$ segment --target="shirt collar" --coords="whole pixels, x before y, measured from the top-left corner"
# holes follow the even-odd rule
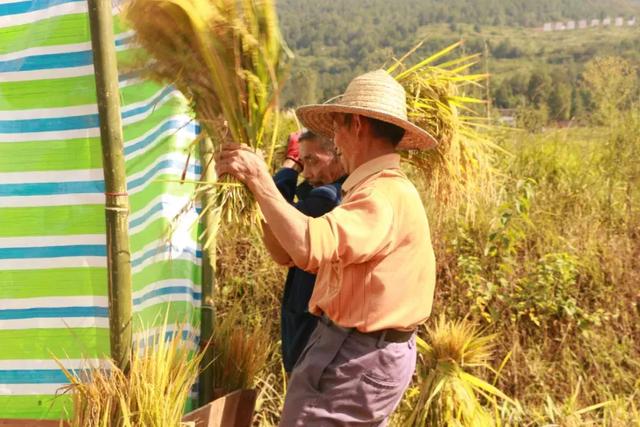
[[[368,177],[385,169],[400,169],[400,154],[392,153],[377,157],[357,167],[348,177],[342,186],[342,190],[346,193],[350,191]]]

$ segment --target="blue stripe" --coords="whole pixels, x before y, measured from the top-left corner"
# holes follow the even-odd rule
[[[55,6],[68,3],[79,2],[83,2],[86,0],[32,0],[28,1],[5,4],[0,7],[0,16],[5,16],[26,13],[46,9]]]
[[[152,216],[157,213],[162,211],[164,206],[168,204],[169,203],[165,203],[161,202],[152,207],[145,215],[141,217],[134,220],[130,221],[129,226],[131,228],[138,226],[143,223]]]
[[[69,381],[61,370],[57,369],[55,370],[35,369],[33,370],[0,370],[0,384],[27,384],[68,383]],[[83,370],[74,370],[72,372],[79,373]]]
[[[90,306],[83,307],[79,306],[74,307],[41,307],[25,309],[14,309],[0,310],[0,320],[30,319],[37,318],[57,318],[80,317],[93,317],[108,318],[108,307]]]
[[[82,51],[80,52],[72,52],[61,54],[46,54],[30,56],[7,61],[0,61],[0,73],[23,71],[30,71],[46,69],[52,69],[76,67],[91,65],[93,62],[92,51]]]
[[[169,130],[174,129],[178,132],[184,129],[190,131],[192,131],[195,126],[190,122],[183,120],[170,119],[164,123],[153,132],[141,140],[131,145],[125,146],[124,151],[125,155],[128,155],[145,148],[159,141],[163,141],[166,139],[158,140],[158,139],[161,134]],[[168,136],[168,137],[173,136],[173,134]]]
[[[53,53],[27,56],[5,61],[0,61],[0,73],[26,71],[67,68],[85,66],[93,64],[93,57],[91,49],[82,51]],[[115,40],[115,47],[121,47],[125,46],[133,40],[132,35]],[[120,75],[121,79],[132,74],[127,75]]]
[[[151,110],[156,107],[156,104],[160,102],[164,98],[170,95],[175,90],[172,86],[168,86],[163,89],[161,93],[157,96],[149,103],[136,108],[133,108],[122,112],[122,118],[124,119],[136,115],[147,112]]]
[[[104,181],[79,181],[77,182],[42,183],[6,184],[0,184],[0,197],[17,196],[43,196],[52,195],[75,194],[104,193]],[[128,187],[130,190],[146,184],[149,181],[159,172],[164,169],[170,169],[183,170],[184,164],[174,160],[167,159],[158,163],[151,169],[141,177],[129,182]],[[198,175],[201,170],[200,165],[194,164],[190,164],[187,169],[189,173]]]
[[[3,184],[0,185],[0,197],[7,196],[39,196],[65,194],[104,193],[104,181],[80,181],[78,182],[44,183]]]
[[[145,184],[150,180],[159,172],[164,169],[173,169],[180,170],[184,169],[184,163],[170,159],[166,159],[161,161],[156,164],[142,176],[127,183],[130,191]],[[200,174],[201,166],[193,164],[189,164],[187,171],[193,174]]]
[[[77,257],[78,256],[106,256],[106,245],[69,245],[67,246],[26,247],[14,248],[0,248],[0,259],[14,259],[37,258]]]
[[[171,251],[169,245],[164,245],[162,246],[153,248],[144,253],[140,256],[136,258],[132,259],[131,263],[132,267],[136,267],[140,265],[145,261],[159,254]],[[194,250],[191,248],[183,248],[183,252],[185,252],[194,255],[198,258],[202,257],[202,252],[198,250]]]
[[[201,293],[195,292],[193,288],[185,286],[171,286],[152,290],[154,291],[149,292],[138,298],[133,299],[133,305],[139,305],[148,300],[155,297],[162,296],[180,294],[184,294],[191,295],[195,301],[199,301],[201,297]]]
[[[53,131],[62,131],[80,129],[96,128],[99,127],[99,118],[98,114],[90,114],[86,115],[37,119],[9,120],[0,120],[0,133],[23,133]],[[169,96],[174,90],[171,86],[164,89],[148,103],[139,107],[123,110],[122,115],[123,119],[131,117],[135,115],[151,111],[164,98]]]

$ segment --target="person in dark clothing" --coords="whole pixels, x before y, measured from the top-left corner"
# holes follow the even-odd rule
[[[343,167],[336,152],[333,142],[309,132],[290,134],[286,158],[281,169],[273,177],[278,189],[287,201],[295,206],[299,211],[308,216],[319,217],[329,212],[339,204],[341,199],[341,185],[346,178]],[[281,347],[283,363],[287,373],[291,372],[299,356],[316,326],[318,318],[308,312],[308,306],[314,287],[316,276],[293,266],[291,259],[271,232],[267,224],[263,224],[265,245],[276,262],[290,267],[286,279],[281,308]],[[298,186],[298,179],[301,172],[305,180]]]

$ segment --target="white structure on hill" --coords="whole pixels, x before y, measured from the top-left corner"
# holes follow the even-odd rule
[[[556,22],[554,26],[554,30],[557,31],[562,31],[566,29],[565,24],[562,22]]]
[[[543,31],[548,32],[552,31],[553,29],[553,24],[551,23],[545,23],[543,27]]]
[[[592,19],[591,22],[590,26],[592,27],[596,27],[600,26],[600,20],[598,19]]]
[[[603,19],[602,24],[603,26],[607,26],[611,25],[611,18],[609,17],[607,17]]]
[[[566,29],[569,30],[574,30],[576,27],[576,22],[572,20],[573,21],[568,21],[566,25]]]
[[[622,27],[624,24],[624,18],[622,17],[616,17],[615,22],[615,26],[618,27]]]
[[[636,17],[634,17],[632,18],[627,21],[627,25],[630,26],[635,26],[636,24]]]
[[[578,28],[582,29],[586,29],[587,27],[587,20],[585,19],[583,19],[578,21]]]

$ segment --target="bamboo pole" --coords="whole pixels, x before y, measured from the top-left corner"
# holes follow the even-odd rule
[[[111,0],[88,0],[89,17],[91,33],[102,150],[105,188],[105,206],[107,251],[110,341],[111,355],[117,365],[123,369],[128,367],[132,342],[132,327],[131,322],[132,302],[130,251],[128,228],[128,216],[129,210],[120,108],[120,97],[113,29]]]
[[[203,230],[201,242],[203,246],[202,275],[201,331],[200,338],[202,343],[207,346],[201,364],[201,372],[199,380],[199,402],[201,407],[214,399],[214,381],[213,362],[215,355],[215,350],[211,342],[215,321],[215,308],[214,304],[215,284],[216,238],[219,221],[219,213],[211,208],[203,215],[202,222]],[[201,181],[212,181],[216,179],[213,164],[214,147],[210,138],[203,138],[200,142],[199,147],[202,170]],[[205,191],[202,196],[202,206],[211,206],[214,202],[215,195],[210,191]]]

